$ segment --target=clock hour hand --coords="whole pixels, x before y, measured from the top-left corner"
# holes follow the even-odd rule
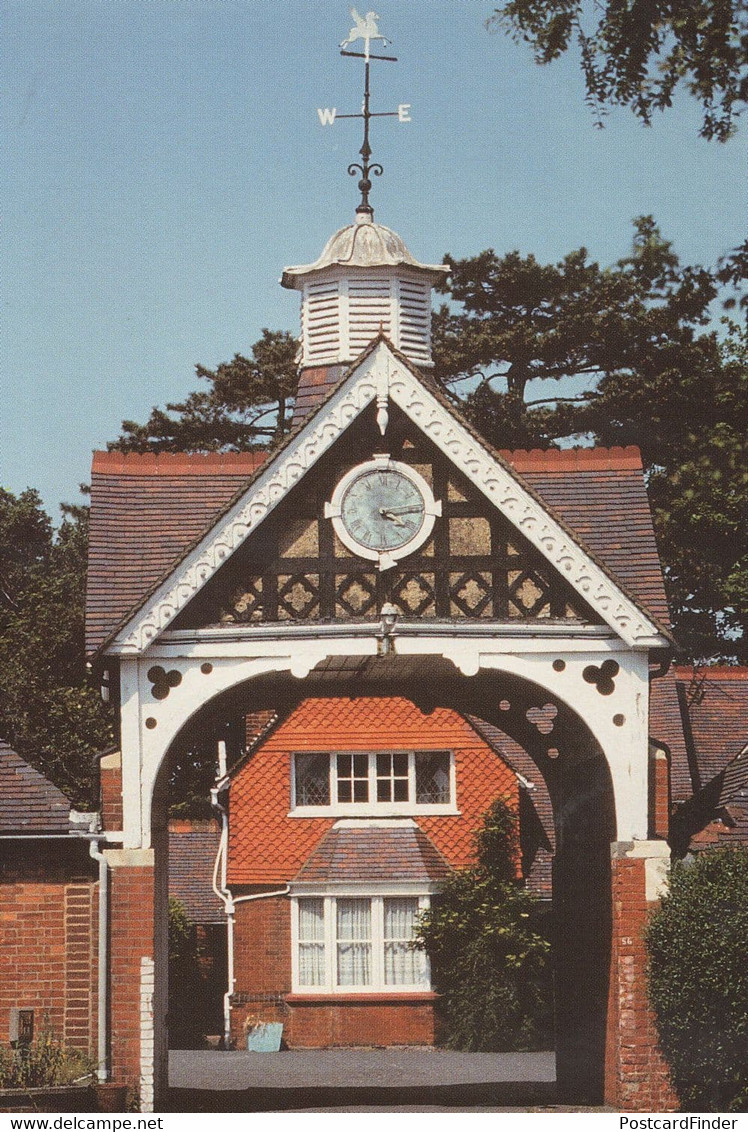
[[[398,514],[388,509],[380,508],[379,511],[380,516],[386,519],[392,520],[398,527],[405,527],[406,525],[398,516]]]

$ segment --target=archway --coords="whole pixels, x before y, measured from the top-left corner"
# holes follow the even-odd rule
[[[165,948],[165,909],[168,866],[165,839],[168,792],[169,756],[197,732],[225,737],[228,723],[236,724],[250,711],[266,709],[285,713],[307,696],[348,697],[396,694],[410,699],[427,714],[439,706],[482,719],[517,742],[530,755],[546,781],[554,808],[556,843],[553,885],[558,1083],[561,1095],[578,1102],[599,1100],[602,1092],[610,937],[610,842],[616,839],[615,804],[611,774],[602,747],[580,715],[552,689],[508,671],[484,671],[468,677],[443,657],[384,656],[331,656],[315,665],[301,681],[278,672],[238,680],[205,702],[183,724],[170,743],[156,775],[152,809],[152,842],[155,853],[156,950]],[[161,1058],[165,1058],[165,981],[163,967],[157,960],[154,1019]]]

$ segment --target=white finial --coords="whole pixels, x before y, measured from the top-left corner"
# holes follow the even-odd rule
[[[380,17],[376,12],[370,11],[363,18],[354,7],[350,9],[354,24],[349,33],[348,38],[341,42],[339,46],[343,48],[350,46],[355,41],[361,38],[364,42],[365,58],[369,58],[371,40],[381,40],[385,46],[389,41],[379,33],[377,22]]]

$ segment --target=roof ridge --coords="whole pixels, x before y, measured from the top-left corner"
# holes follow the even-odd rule
[[[236,452],[166,452],[152,453],[114,451],[93,451],[92,472],[157,475],[202,474],[209,471],[227,474],[243,475],[256,469],[267,457],[267,452],[263,450]]]
[[[719,665],[713,666],[705,665],[701,666],[681,665],[675,665],[674,670],[676,677],[690,679],[696,676],[709,680],[714,679],[718,680],[735,678],[748,680],[748,666],[741,666]]]
[[[93,454],[92,472],[101,472],[125,474],[199,474],[213,470],[230,474],[243,474],[247,469],[254,470],[269,454],[264,450],[233,452],[130,452],[96,450]],[[633,446],[581,447],[565,449],[498,449],[499,454],[519,471],[579,471],[592,469],[621,470],[642,469],[642,461],[639,447]]]
[[[643,466],[640,449],[634,445],[629,446],[556,448],[542,449],[499,449],[500,454],[519,471],[583,471],[593,469],[601,469],[614,471],[627,470],[641,470]]]

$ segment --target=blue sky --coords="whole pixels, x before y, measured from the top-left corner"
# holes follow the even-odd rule
[[[282,267],[315,259],[331,232],[352,219],[357,193],[345,170],[360,146],[359,122],[320,126],[316,107],[359,110],[362,66],[336,50],[351,24],[347,5],[336,0],[0,0],[6,50],[2,97],[4,152],[3,323],[0,356],[3,383],[0,476],[12,492],[36,486],[53,515],[89,476],[91,451],[119,435],[121,419],[146,420],[151,406],[182,397],[195,386],[194,364],[215,365],[249,349],[264,327],[297,330],[298,296],[277,286]],[[550,262],[583,243],[604,264],[628,252],[633,216],[652,212],[684,261],[711,264],[745,237],[745,131],[724,146],[698,139],[699,107],[685,95],[648,130],[621,108],[597,131],[583,102],[582,78],[574,58],[539,69],[526,49],[484,28],[491,0],[377,0],[380,29],[393,40],[399,63],[374,67],[372,109],[389,109],[411,102],[411,123],[374,123],[373,154],[386,168],[371,194],[377,220],[400,231],[414,255],[425,261],[515,248]]]

